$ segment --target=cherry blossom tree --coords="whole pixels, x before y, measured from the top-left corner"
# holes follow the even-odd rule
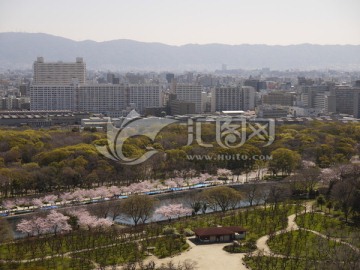
[[[87,210],[83,209],[75,209],[77,210],[72,210],[67,212],[67,214],[76,218],[78,226],[83,229],[89,229],[89,230],[94,228],[103,229],[111,226],[114,223],[110,220],[105,218],[99,218],[95,216],[90,215],[90,214]]]
[[[46,203],[50,204],[51,205],[55,204],[56,200],[58,200],[58,196],[56,195],[54,195],[50,194],[52,195],[47,195],[42,198],[43,202]]]
[[[26,219],[22,219],[17,225],[16,229],[21,232],[27,234],[29,236],[33,235],[34,229],[34,227],[32,223],[34,221]]]
[[[69,221],[70,217],[66,216],[59,212],[52,210],[47,216],[45,220],[47,224],[50,231],[51,232],[53,232],[56,236],[57,232],[66,232],[71,230],[71,226],[68,223],[68,219]]]
[[[11,200],[4,200],[2,204],[3,208],[7,210],[10,210],[16,207],[16,205],[15,201]]]
[[[184,207],[184,205],[182,204],[169,204],[171,205],[166,205],[162,206],[157,209],[156,208],[155,214],[158,214],[169,219],[170,220],[173,218],[179,217],[181,216],[188,215],[192,213],[192,209],[190,208]]]
[[[177,184],[174,180],[170,179],[166,179],[168,180],[165,180],[165,185],[170,188],[177,187]]]
[[[115,186],[111,186],[110,188],[109,186],[109,191],[112,196],[120,195],[121,193],[121,189],[119,187]]]
[[[61,202],[62,204],[66,204],[67,202],[72,200],[73,198],[73,194],[71,192],[67,192],[60,195]]]
[[[31,203],[30,202],[28,199],[24,198],[17,198],[15,202],[17,206],[22,207],[29,207]]]
[[[80,202],[80,201],[84,200],[84,199],[86,196],[86,191],[83,189],[77,189],[71,194],[72,200],[72,201],[76,202]]]
[[[231,176],[232,174],[231,170],[225,169],[226,168],[221,168],[217,170],[217,175],[221,177],[225,177],[227,178]]]
[[[184,178],[179,177],[175,177],[177,178],[174,178],[174,181],[177,185],[177,187],[181,187],[185,186],[186,182],[185,184]]]
[[[96,196],[102,198],[102,199],[105,198],[111,197],[112,195],[108,188],[104,186],[103,186],[101,187],[100,187],[95,190]]]
[[[39,198],[33,198],[31,202],[33,206],[40,208],[43,206],[43,200]]]
[[[49,233],[53,233],[55,234],[63,232],[67,232],[71,230],[71,226],[67,222],[70,217],[63,215],[63,214],[53,210],[45,217],[39,217],[35,216],[29,219],[22,219],[17,225],[17,230],[23,233],[25,233],[29,236],[38,235]]]

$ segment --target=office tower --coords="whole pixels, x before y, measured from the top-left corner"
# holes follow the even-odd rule
[[[356,103],[355,101],[357,93],[359,93],[360,92],[360,88],[358,87],[344,86],[336,86],[335,88],[336,104],[336,111],[337,113],[341,113],[353,115],[354,114],[354,110]]]
[[[31,110],[75,110],[75,90],[76,86],[70,85],[31,85],[30,90],[30,98],[31,102],[30,107]]]
[[[33,66],[34,72],[34,78],[33,85],[69,85],[75,83],[81,84],[85,83],[86,73],[86,65],[80,57],[76,58],[76,62],[51,62],[45,63],[43,57],[38,57]]]
[[[330,92],[331,89],[329,85],[315,85],[307,86],[303,85],[302,87],[301,85],[301,93],[300,95],[301,105],[306,108],[313,108],[319,110],[320,112],[327,113],[328,111],[328,104],[327,104],[331,99],[326,98],[330,95]]]
[[[192,84],[176,84],[175,87],[175,91],[178,100],[195,103],[195,113],[202,113],[201,109],[202,105],[201,104],[202,88],[200,85]]]
[[[225,87],[217,87],[213,89],[212,96],[214,98],[215,110],[220,112],[223,111],[251,110],[253,110],[255,106],[255,91],[253,87],[245,86],[229,86]]]
[[[295,99],[294,100],[294,95],[293,93],[281,92],[272,92],[262,96],[262,103],[264,104],[275,105],[292,106]]]
[[[173,73],[167,73],[166,75],[166,79],[168,83],[170,83],[174,80],[175,76]]]
[[[242,110],[246,111],[255,109],[255,90],[253,87],[249,86],[242,86],[241,91],[242,89],[242,96],[243,104]]]
[[[356,91],[358,92],[355,92],[354,97],[354,109],[353,116],[356,118],[360,118],[360,91]],[[359,85],[360,87],[360,84]]]
[[[29,85],[27,84],[21,84],[19,87],[20,95],[23,96],[23,97],[28,95],[28,91]]]
[[[116,76],[112,73],[107,73],[106,80],[107,78],[107,83],[111,83],[112,84],[115,77]]]

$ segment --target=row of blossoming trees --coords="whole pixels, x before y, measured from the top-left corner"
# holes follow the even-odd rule
[[[88,230],[95,229],[104,229],[109,227],[114,223],[108,219],[104,218],[99,218],[90,214],[89,212],[84,209],[80,209],[78,210],[70,210],[64,214],[53,210],[48,214],[44,217],[38,216],[34,216],[30,218],[25,218],[20,221],[17,225],[16,229],[21,232],[26,234],[28,236],[37,236],[47,234],[55,234],[67,232],[71,231],[75,227]]]
[[[99,199],[112,198],[121,194],[126,195],[144,193],[156,190],[160,191],[178,187],[189,187],[213,179],[213,176],[206,173],[198,176],[186,179],[179,177],[163,180],[165,181],[155,180],[147,180],[121,187],[113,186],[108,187],[104,186],[93,189],[77,189],[72,192],[66,192],[58,195],[52,194],[36,198],[20,198],[4,200],[2,204],[3,209],[9,210],[19,208],[40,208],[44,206],[49,206],[57,204],[63,205],[76,204],[76,203],[89,200],[90,201],[96,198]],[[219,169],[219,175],[226,176],[231,176],[231,171],[224,169]]]

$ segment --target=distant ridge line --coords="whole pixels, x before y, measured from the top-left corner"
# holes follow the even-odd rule
[[[321,45],[313,44],[279,45],[246,44],[232,45],[214,43],[202,45],[198,44],[170,45],[154,42],[143,42],[126,39],[122,39],[98,42],[90,40],[78,41],[42,33],[25,33],[9,32],[0,34],[0,69],[31,68],[33,62],[37,56],[43,56],[46,61],[73,61],[78,56],[83,57],[89,69],[124,71],[134,70],[143,71],[182,71],[186,70],[211,71],[221,69],[221,64],[226,64],[229,69],[257,69],[265,67],[275,70],[297,69],[304,70],[328,69],[341,70],[360,70],[360,45]]]

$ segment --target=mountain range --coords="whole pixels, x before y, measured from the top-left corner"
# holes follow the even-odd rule
[[[221,68],[222,64],[226,64],[229,69],[255,69],[265,67],[278,70],[295,69],[307,70],[316,69],[331,69],[360,70],[360,45],[322,45],[304,44],[283,46],[277,45],[254,45],[244,44],[240,45],[210,44],[203,45],[191,44],[175,46],[158,43],[149,43],[123,39],[101,42],[88,40],[84,41],[78,41],[42,33],[9,33],[0,33],[0,69],[19,69],[30,68],[38,56],[43,56],[45,61],[75,61],[75,57],[83,57],[88,69],[120,71],[182,71],[186,70],[213,71]]]

